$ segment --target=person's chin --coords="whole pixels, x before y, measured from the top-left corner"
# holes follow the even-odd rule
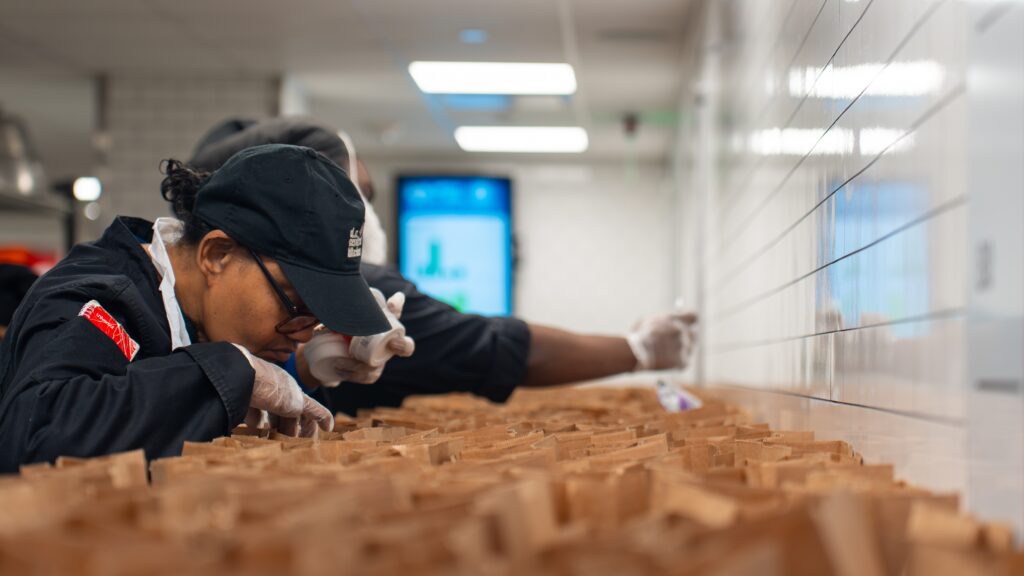
[[[262,359],[276,363],[282,363],[287,362],[293,353],[291,350],[268,350],[259,355]]]

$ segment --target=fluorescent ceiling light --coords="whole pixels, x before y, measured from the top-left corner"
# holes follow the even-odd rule
[[[436,62],[416,61],[409,64],[409,72],[420,89],[426,93],[459,94],[507,94],[530,95],[566,95],[575,93],[577,85],[572,66],[564,63],[503,63],[481,62]]]
[[[455,138],[461,148],[466,151],[475,152],[557,153],[579,153],[585,151],[589,144],[587,132],[582,127],[519,127],[497,126],[462,126],[455,129]]]

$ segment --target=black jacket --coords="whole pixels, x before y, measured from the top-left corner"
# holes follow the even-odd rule
[[[88,457],[143,447],[148,459],[179,454],[184,441],[206,441],[226,434],[243,420],[252,392],[254,373],[244,356],[228,342],[194,344],[171,352],[171,340],[154,266],[140,244],[152,240],[152,223],[140,219],[118,217],[97,242],[77,245],[64,260],[37,281],[17,311],[0,348],[0,472],[14,472],[23,463],[50,461],[61,455]],[[95,299],[139,345],[137,354],[130,360],[107,334],[79,314],[85,304]]]
[[[530,333],[526,323],[515,318],[489,317],[460,313],[450,306],[420,292],[416,286],[392,268],[363,263],[361,270],[369,285],[381,290],[387,298],[399,291],[406,292],[406,302],[401,319],[408,333],[416,342],[416,350],[410,358],[393,357],[386,365],[381,377],[375,384],[367,385],[344,382],[337,388],[323,390],[332,409],[354,415],[358,409],[379,406],[399,406],[405,397],[416,394],[437,394],[451,392],[469,392],[497,402],[504,402],[525,378],[530,347]]]

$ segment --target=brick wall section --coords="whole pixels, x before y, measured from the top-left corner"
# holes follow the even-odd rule
[[[93,225],[99,229],[105,227],[114,215],[112,207],[116,206],[117,213],[153,218],[167,214],[166,204],[160,197],[158,188],[161,177],[158,168],[161,160],[167,158],[187,159],[197,141],[211,126],[225,118],[233,116],[264,118],[275,114],[278,96],[278,83],[275,77],[261,76],[220,78],[198,77],[114,77],[108,81],[103,107],[107,133],[110,139],[108,159],[108,173],[104,175],[103,216]],[[97,231],[86,231],[86,235],[95,236]]]

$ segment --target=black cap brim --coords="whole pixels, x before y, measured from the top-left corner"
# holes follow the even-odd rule
[[[341,274],[308,268],[278,259],[278,264],[305,304],[326,327],[336,332],[352,336],[367,336],[388,331],[391,326],[361,274]]]

